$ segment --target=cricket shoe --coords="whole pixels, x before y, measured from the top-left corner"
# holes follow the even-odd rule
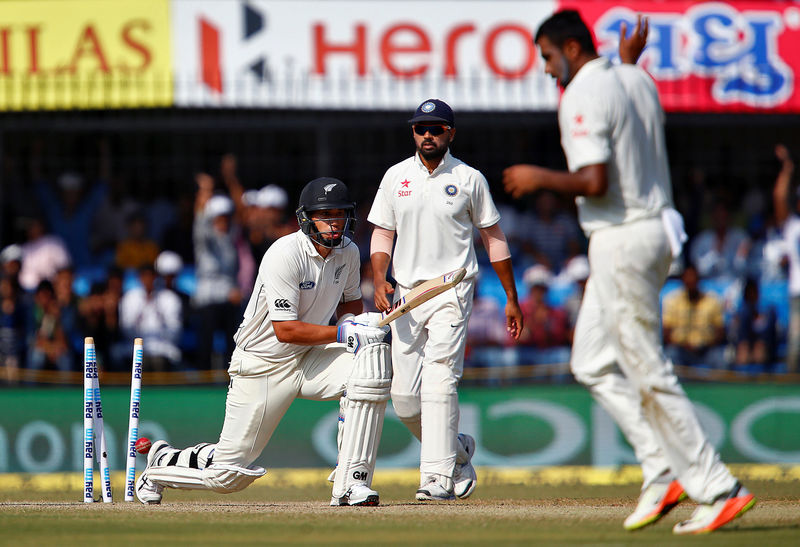
[[[673,527],[674,534],[696,534],[709,533],[719,528],[740,516],[754,506],[756,500],[753,495],[737,481],[733,489],[727,494],[723,494],[710,504],[702,504],[697,507],[688,520],[680,522]]]
[[[416,491],[416,500],[421,501],[451,501],[455,499],[454,490],[445,488],[436,478],[430,478],[425,484]]]
[[[136,481],[136,495],[140,502],[147,505],[155,505],[160,504],[164,487],[148,478],[148,469],[173,447],[163,440],[159,440],[152,444],[152,446],[147,456],[147,464],[145,469]]]
[[[652,483],[641,492],[636,509],[624,520],[624,529],[631,531],[636,530],[656,522],[670,511],[688,496],[678,481],[673,480],[670,482]]]
[[[355,484],[348,489],[344,496],[340,497],[332,496],[330,504],[332,506],[379,506],[379,496],[378,492],[363,484]]]
[[[458,436],[459,447],[457,454],[453,477],[455,495],[461,499],[467,499],[473,492],[477,483],[477,476],[476,471],[471,463],[471,459],[475,451],[475,441],[473,437],[466,434],[460,433]]]

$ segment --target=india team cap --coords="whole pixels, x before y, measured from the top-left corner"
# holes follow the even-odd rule
[[[416,110],[414,115],[409,121],[410,124],[414,124],[428,122],[442,123],[451,127],[455,127],[454,120],[454,115],[452,109],[445,102],[438,99],[428,99],[421,104]]]

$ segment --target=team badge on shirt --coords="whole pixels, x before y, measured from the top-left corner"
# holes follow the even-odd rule
[[[449,184],[444,187],[444,191],[446,195],[452,197],[458,194],[458,188],[454,185],[453,184]]]
[[[342,272],[346,265],[342,265],[338,267],[337,267],[334,274],[334,283],[338,283]]]

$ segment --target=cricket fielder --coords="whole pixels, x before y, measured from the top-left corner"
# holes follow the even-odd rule
[[[657,521],[679,502],[684,491],[700,504],[690,518],[674,526],[674,534],[711,532],[748,510],[755,502],[753,495],[733,477],[707,439],[691,405],[660,345],[659,295],[674,256],[678,256],[684,234],[680,214],[674,211],[663,127],[663,114],[655,85],[647,72],[633,64],[612,65],[608,59],[597,55],[591,33],[576,11],[566,10],[556,13],[540,26],[535,39],[548,72],[565,88],[559,108],[559,124],[569,172],[555,171],[531,165],[516,165],[504,171],[504,185],[515,198],[544,187],[576,196],[579,220],[589,240],[590,275],[576,324],[571,361],[572,372],[617,422],[642,462],[645,484],[636,510],[623,524],[630,531]]]
[[[371,488],[378,444],[391,382],[390,348],[383,340],[389,329],[375,326],[381,314],[362,314],[359,250],[351,240],[355,219],[355,204],[349,200],[347,187],[335,178],[318,178],[307,184],[301,194],[297,216],[301,230],[278,239],[263,256],[252,294],[238,330],[228,372],[230,376],[224,424],[217,444],[203,443],[179,451],[163,440],[154,443],[148,455],[147,467],[136,483],[137,496],[143,504],[159,504],[164,488],[205,489],[221,493],[239,492],[267,471],[253,464],[294,399],[339,400],[343,425],[339,434],[339,456],[334,478],[331,505],[379,505],[379,494]],[[335,313],[339,320],[337,325],[328,324]]]
[[[518,303],[509,250],[503,233],[498,224],[500,216],[492,200],[486,180],[480,172],[450,155],[449,145],[455,137],[454,116],[449,106],[441,100],[431,99],[420,104],[410,121],[417,153],[386,171],[367,219],[375,226],[371,243],[371,259],[374,275],[376,308],[382,311],[390,309],[389,294],[397,301],[421,282],[462,267],[468,272],[461,283],[392,322],[392,358],[394,373],[391,394],[397,416],[421,442],[420,470],[421,478],[415,499],[437,501],[468,497],[475,488],[477,476],[471,462],[476,443],[471,436],[458,433],[459,412],[457,386],[462,375],[467,325],[471,311],[477,264],[473,242],[473,230],[478,227],[494,268],[508,296],[505,310],[508,332],[517,339],[522,328],[522,315]],[[387,280],[387,270],[393,251],[392,273],[398,285],[394,290]]]

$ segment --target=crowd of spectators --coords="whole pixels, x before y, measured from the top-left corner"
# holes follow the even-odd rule
[[[3,268],[0,280],[0,381],[19,382],[24,369],[68,372],[81,370],[84,337],[93,336],[100,370],[129,371],[134,337],[145,339],[143,367],[147,371],[205,370],[224,367],[233,347],[233,337],[253,285],[258,261],[272,241],[297,229],[285,189],[273,184],[247,191],[237,178],[235,156],[223,156],[218,177],[197,173],[192,194],[170,202],[160,197],[138,200],[125,193],[119,179],[104,177],[92,182],[75,173],[64,173],[53,181],[36,179],[29,194],[16,188],[20,202],[14,210],[29,211],[15,219],[20,238],[4,246],[0,256]],[[188,202],[194,205],[187,223],[184,205]],[[31,199],[37,202],[31,207],[24,207]]]
[[[286,189],[274,182],[259,188],[238,181],[236,157],[225,155],[216,175],[197,173],[191,194],[171,199],[133,197],[119,178],[105,176],[93,182],[76,173],[65,173],[51,181],[40,179],[19,196],[18,241],[5,241],[0,258],[0,381],[17,382],[21,369],[76,371],[81,367],[83,338],[93,336],[102,370],[128,370],[133,337],[145,338],[145,370],[160,371],[224,368],[232,350],[233,336],[252,287],[260,259],[274,240],[298,229]],[[794,166],[787,149],[778,145],[779,174],[773,186],[748,197],[746,207],[718,188],[703,187],[703,177],[692,170],[689,185],[696,200],[681,205],[690,239],[663,292],[663,328],[666,350],[676,364],[729,369],[756,367],[761,371],[795,371],[800,345],[800,282],[788,283],[793,257],[798,255],[800,222],[789,199]],[[572,206],[551,192],[539,192],[527,209],[498,200],[515,267],[526,327],[516,344],[507,335],[496,280],[476,238],[483,263],[468,331],[467,366],[486,368],[568,362],[576,317],[589,272],[585,239],[577,223]],[[369,226],[361,222],[356,239],[362,251],[363,295],[366,310],[374,310],[368,249]]]

